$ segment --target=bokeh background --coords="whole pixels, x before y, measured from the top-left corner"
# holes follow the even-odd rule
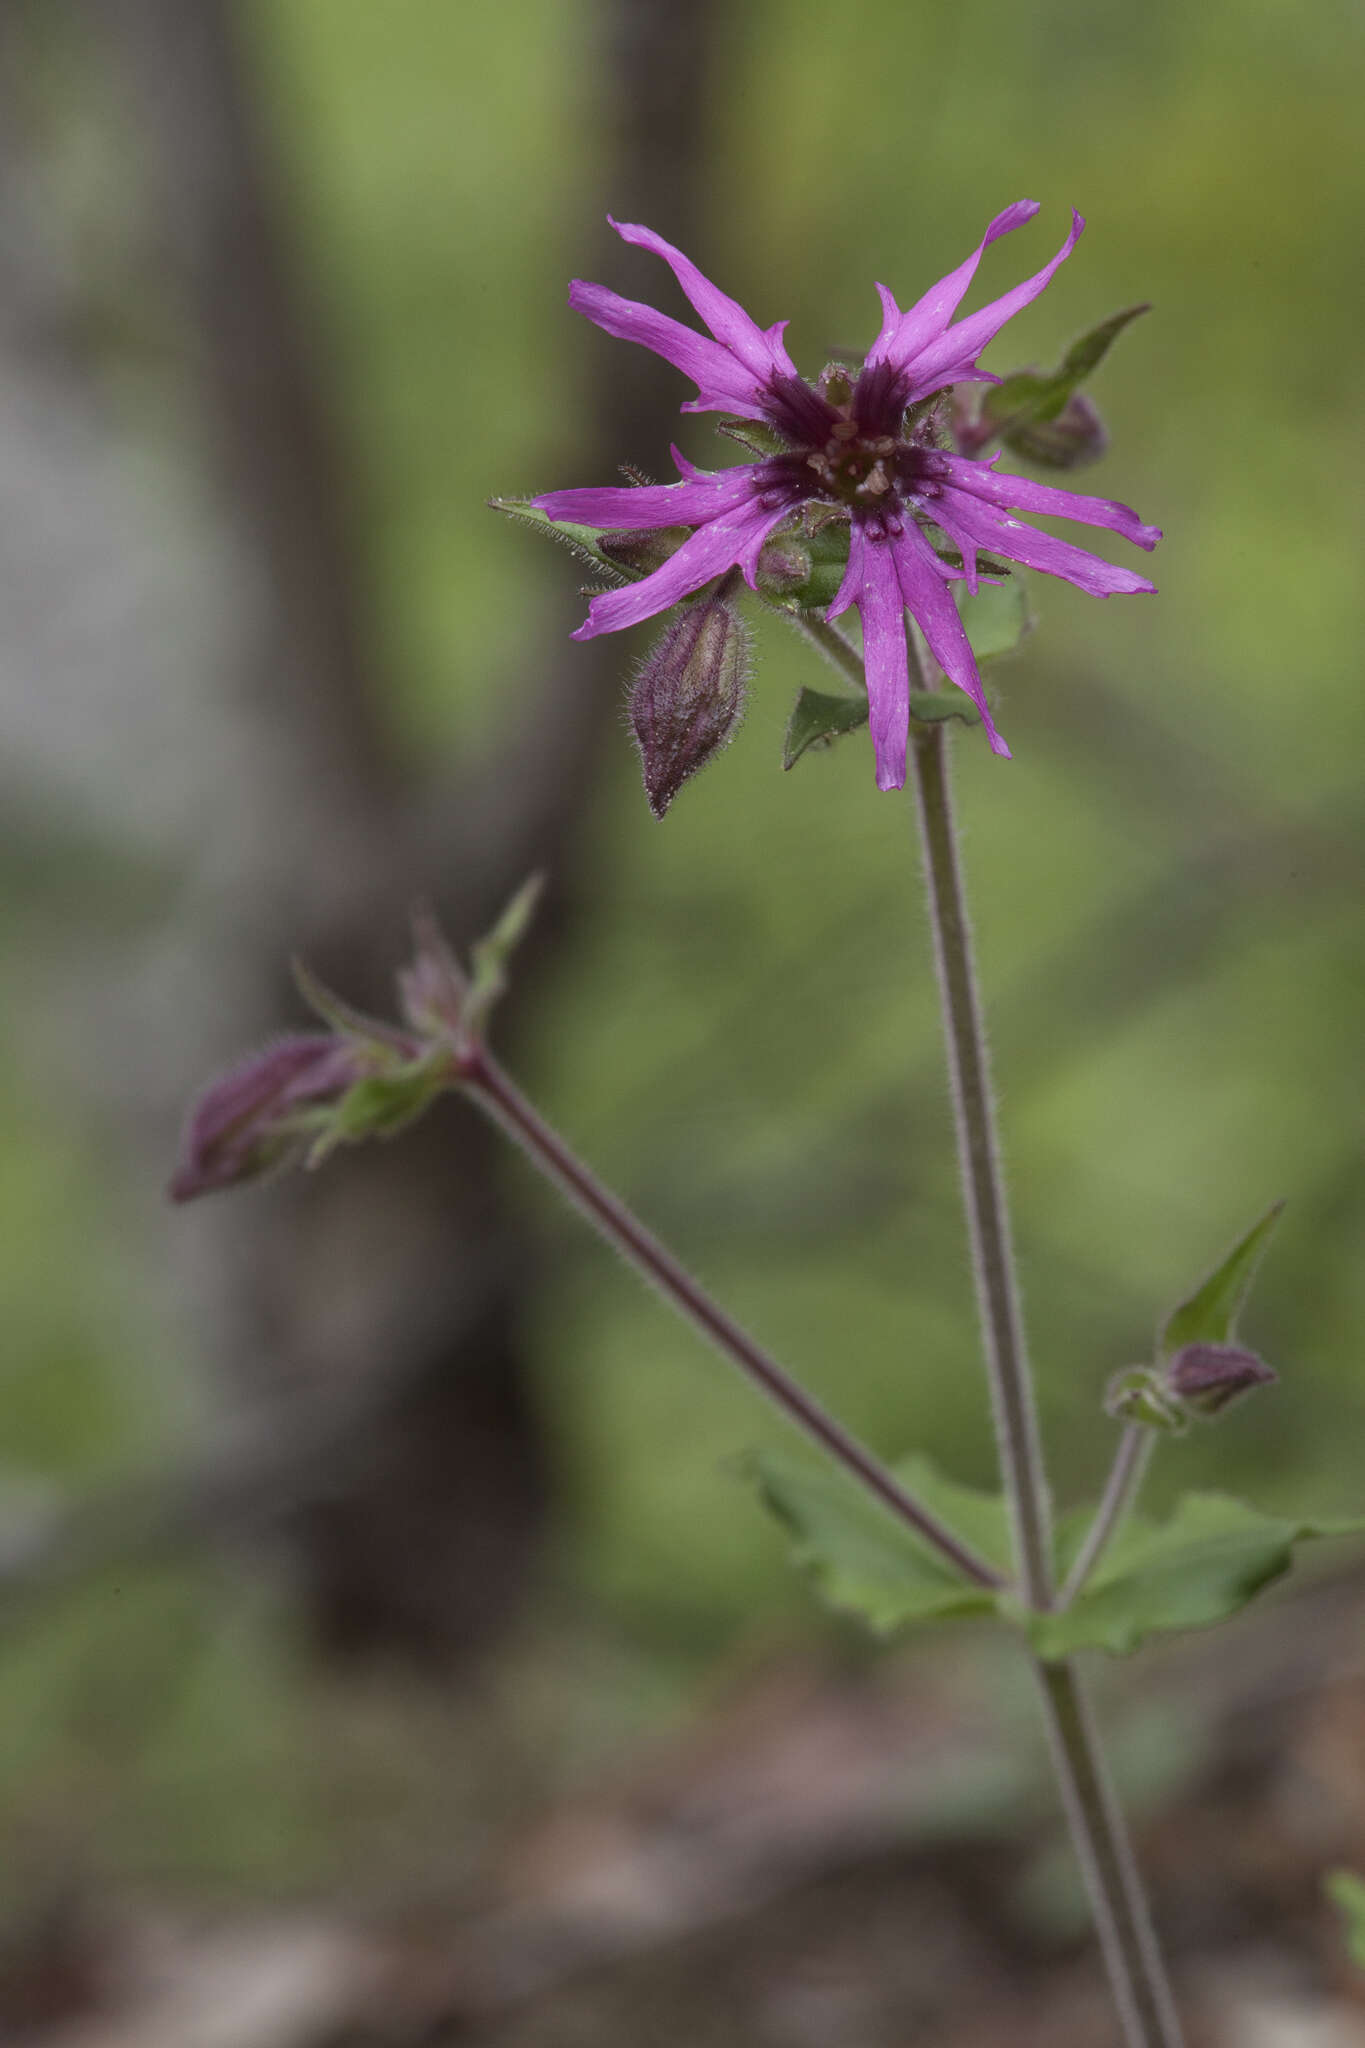
[[[1043,216],[987,258],[977,300],[1045,260],[1076,203],[1090,222],[1076,255],[988,360],[1046,364],[1099,317],[1150,298],[1093,385],[1114,445],[1086,482],[1164,525],[1156,601],[1105,604],[1038,582],[1035,633],[995,677],[1014,764],[959,744],[959,779],[1043,1407],[1060,1495],[1083,1499],[1107,1464],[1106,1375],[1145,1354],[1154,1319],[1273,1197],[1290,1205],[1244,1332],[1283,1372],[1274,1394],[1162,1453],[1150,1497],[1214,1482],[1276,1507],[1359,1510],[1364,1419],[1359,1088],[1362,805],[1360,12],[1250,0],[933,8],[876,0],[519,0],[492,10],[425,0],[9,0],[0,13],[0,1099],[0,2035],[79,2048],[338,2048],[426,2042],[1098,2043],[1110,2033],[1021,1673],[970,1632],[872,1651],[814,1608],[744,1484],[739,1454],[783,1430],[453,1103],[402,1143],[184,1212],[161,1203],[183,1105],[207,1072],[301,1015],[286,965],[295,950],[358,1002],[381,1005],[419,895],[467,942],[532,866],[553,879],[501,1030],[506,1055],[554,1119],[752,1328],[888,1455],[917,1446],[981,1483],[991,1466],[908,805],[875,793],[865,735],[780,773],[786,712],[819,663],[779,621],[761,624],[751,711],[735,746],[655,825],[620,716],[625,678],[649,637],[574,647],[576,565],[483,508],[489,494],[612,479],[617,464],[727,459],[672,372],[569,315],[572,274],[683,310],[663,269],[609,236],[607,209],[678,240],[815,369],[875,331],[874,277],[911,299],[1024,193]],[[1222,1636],[1096,1673],[1193,2025],[1210,2045],[1339,2048],[1365,2040],[1365,2003],[1318,1890],[1325,1867],[1365,1862],[1365,1578],[1343,1551]]]

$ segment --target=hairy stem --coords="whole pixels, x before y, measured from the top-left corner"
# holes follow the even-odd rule
[[[1108,1776],[1090,1711],[1072,1662],[1038,1663],[1050,1740],[1071,1835],[1089,1895],[1110,1982],[1128,2048],[1182,2048],[1182,2034],[1122,1814]]]
[[[1021,1589],[1029,1607],[1046,1610],[1053,1602],[1049,1502],[1011,1246],[1009,1219],[990,1085],[988,1054],[951,804],[945,728],[912,724],[912,754],[969,1230],[1002,1469],[1013,1522]],[[1120,1808],[1108,1780],[1095,1731],[1072,1664],[1036,1662],[1043,1690],[1054,1761],[1073,1842],[1083,1872],[1117,2009],[1129,2048],[1181,2048],[1180,2030]],[[1116,1520],[1127,1495],[1113,1505]]]
[[[990,1082],[988,1054],[952,810],[944,724],[914,726],[911,749],[973,1264],[1003,1477],[1013,1525],[1022,1594],[1030,1608],[1047,1608],[1052,1596],[1049,1500],[1013,1258],[1008,1212]]]
[[[1087,1583],[1108,1544],[1137,1498],[1156,1438],[1152,1429],[1129,1423],[1122,1432],[1103,1496],[1087,1534],[1057,1597],[1057,1608],[1066,1608]]]
[[[899,1521],[910,1527],[966,1578],[983,1587],[999,1588],[1003,1577],[899,1483],[896,1477],[815,1400],[708,1295],[674,1257],[564,1143],[483,1047],[475,1047],[461,1060],[460,1081],[471,1097],[521,1148],[536,1168],[572,1203],[605,1240],[829,1455],[836,1460]]]

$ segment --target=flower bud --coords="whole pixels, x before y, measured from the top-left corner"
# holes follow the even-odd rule
[[[639,747],[648,801],[656,817],[662,818],[683,783],[729,742],[743,715],[748,669],[748,635],[739,617],[723,597],[717,596],[687,606],[672,618],[642,666],[633,685],[629,709],[630,723]]]
[[[282,1038],[212,1082],[192,1110],[182,1139],[179,1161],[168,1191],[178,1203],[264,1174],[302,1150],[306,1138],[299,1117],[306,1109],[338,1102],[369,1069],[359,1048],[343,1038],[319,1033]]]
[[[1002,438],[1005,445],[1024,458],[1039,466],[1059,470],[1069,470],[1087,465],[1099,459],[1108,448],[1108,433],[1093,401],[1083,391],[1074,391],[1055,418],[1035,418],[1003,431]]]
[[[1166,1366],[1165,1381],[1167,1389],[1193,1414],[1211,1418],[1229,1404],[1256,1387],[1276,1382],[1277,1374],[1256,1355],[1235,1346],[1194,1342],[1176,1353]]]

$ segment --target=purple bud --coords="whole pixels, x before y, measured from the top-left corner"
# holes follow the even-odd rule
[[[1053,419],[1035,419],[1005,430],[1001,439],[1015,452],[1038,466],[1060,470],[1069,470],[1087,465],[1099,459],[1108,448],[1108,434],[1098,410],[1085,392],[1075,391],[1069,397],[1061,412]]]
[[[1217,1414],[1228,1404],[1258,1386],[1274,1383],[1278,1375],[1256,1355],[1233,1346],[1194,1342],[1177,1352],[1166,1367],[1166,1386],[1191,1412],[1207,1417]]]
[[[654,814],[661,819],[683,784],[729,742],[743,714],[748,668],[748,636],[739,617],[721,596],[686,606],[672,618],[641,667],[632,690],[628,715],[640,752],[647,795]]]
[[[338,1101],[369,1069],[360,1049],[341,1038],[321,1033],[287,1037],[272,1043],[211,1083],[192,1110],[181,1142],[179,1162],[168,1189],[172,1199],[180,1203],[257,1176],[285,1160],[302,1142],[298,1125],[290,1119],[303,1106]]]

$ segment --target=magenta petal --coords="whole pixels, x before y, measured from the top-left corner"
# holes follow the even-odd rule
[[[683,253],[647,227],[610,220],[610,224],[627,243],[648,249],[668,263],[687,298],[714,336],[758,379],[765,379],[774,371],[794,378],[796,370],[782,343],[780,326],[765,333],[742,307],[711,282]]]
[[[552,520],[566,520],[607,530],[645,530],[658,527],[706,524],[754,498],[756,489],[754,478],[757,465],[747,464],[714,474],[694,470],[684,483],[656,486],[577,488],[544,494],[531,501]]]
[[[975,359],[1013,315],[1041,294],[1063,261],[1069,256],[1085,225],[1082,216],[1073,211],[1071,232],[1055,256],[1042,269],[1006,294],[950,327],[912,358],[905,358],[912,398],[923,396],[948,383],[964,380],[975,366]]]
[[[900,789],[905,781],[909,715],[909,682],[903,600],[895,563],[884,534],[855,519],[852,524],[848,566],[839,591],[825,614],[833,619],[856,603],[862,622],[865,673],[878,788],[884,791]]]
[[[973,280],[984,250],[998,238],[1026,223],[1040,210],[1037,201],[1020,200],[993,218],[977,248],[960,266],[929,289],[909,311],[901,314],[890,292],[878,284],[884,316],[882,329],[867,359],[869,363],[888,361],[902,367],[942,333]]]
[[[987,463],[946,455],[940,458],[941,472],[953,486],[999,508],[1067,518],[1111,529],[1148,551],[1162,538],[1161,529],[1143,523],[1132,509],[1116,501],[1076,493],[1008,473],[999,473]]]
[[[1104,560],[1073,544],[1029,526],[964,491],[948,488],[933,502],[935,513],[955,537],[963,533],[990,552],[1068,581],[1093,596],[1104,597],[1119,594],[1153,594],[1155,587],[1148,579]]]
[[[992,751],[1008,758],[1010,750],[996,730],[985,696],[972,650],[937,556],[917,526],[908,519],[894,543],[895,558],[903,597],[925,637],[934,658],[950,680],[970,697],[981,715]]]
[[[622,630],[671,607],[732,567],[742,566],[751,583],[758,552],[771,529],[787,515],[788,505],[767,506],[751,495],[746,503],[700,527],[657,571],[628,587],[602,594],[592,599],[587,620],[571,637],[584,641],[605,632]]]
[[[759,395],[760,380],[725,347],[651,307],[626,299],[598,284],[575,280],[570,289],[569,305],[613,336],[647,347],[673,365],[697,384],[700,396],[691,409],[735,411],[754,418],[766,417]]]

